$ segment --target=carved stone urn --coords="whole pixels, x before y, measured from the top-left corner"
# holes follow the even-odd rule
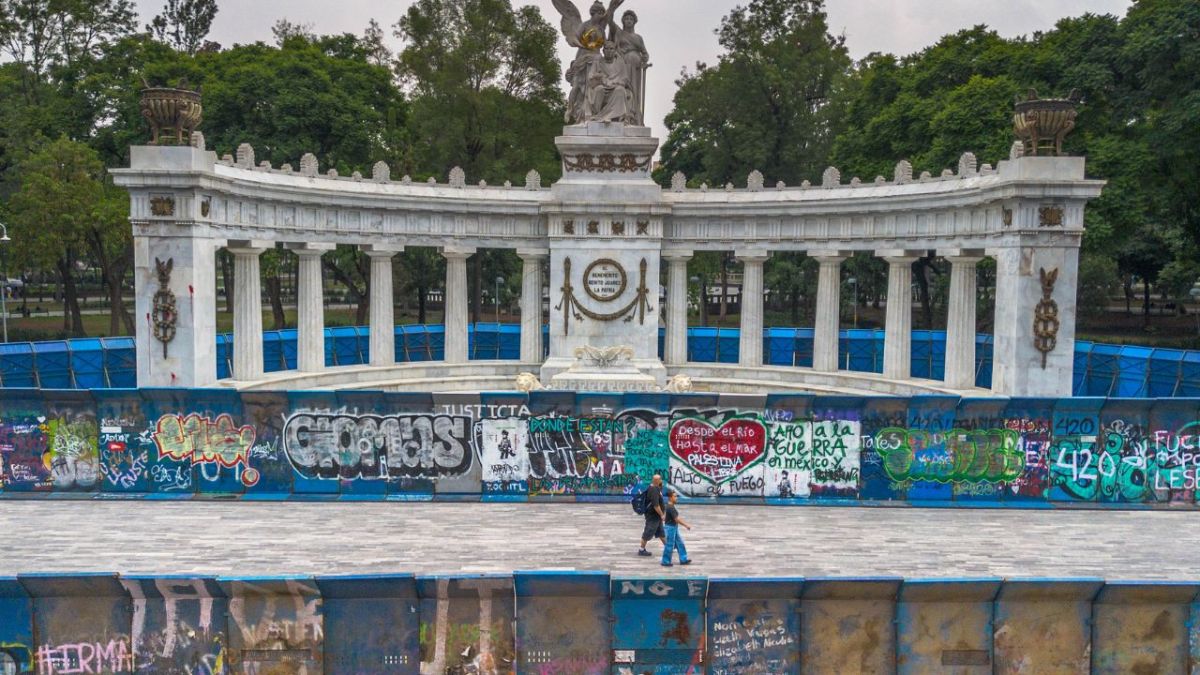
[[[180,88],[154,87],[148,86],[141,91],[140,108],[141,114],[149,123],[152,128],[152,144],[173,144],[180,145],[190,143],[191,135],[201,123],[203,111],[200,92]]]
[[[1041,150],[1044,154],[1062,155],[1062,141],[1074,129],[1079,99],[1078,95],[1074,90],[1067,99],[1039,99],[1036,90],[1030,89],[1026,100],[1017,100],[1013,115],[1014,132],[1024,145],[1025,154],[1037,156]]]

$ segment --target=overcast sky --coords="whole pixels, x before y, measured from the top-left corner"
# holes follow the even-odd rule
[[[981,2],[977,0],[827,0],[831,32],[845,34],[852,58],[860,58],[873,51],[909,54],[930,45],[941,36],[977,24],[986,24],[1007,37],[1051,29],[1059,18],[1091,12],[1124,15],[1131,0],[1008,0],[1004,2]],[[713,30],[734,6],[748,4],[748,0],[626,0],[625,6],[639,13],[638,32],[644,35],[653,66],[648,73],[646,117],[660,139],[665,139],[664,117],[670,110],[677,77],[684,66],[691,68],[696,61],[715,62],[720,52]],[[279,18],[310,25],[315,33],[361,33],[372,17],[389,29],[412,2],[401,0],[218,0],[219,12],[209,38],[225,45],[272,40],[271,27]],[[512,0],[514,6],[534,3],[557,28],[558,16],[549,0]],[[162,8],[163,0],[136,0],[145,23]],[[565,63],[573,54],[564,41],[560,43],[560,55]],[[574,0],[584,14],[591,0]]]

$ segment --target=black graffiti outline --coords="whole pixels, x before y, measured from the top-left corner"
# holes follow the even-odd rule
[[[406,478],[435,479],[464,476],[471,471],[476,453],[472,437],[473,424],[470,417],[431,413],[405,413],[385,415],[324,411],[296,411],[286,418],[282,432],[282,443],[285,456],[297,474],[305,478],[330,480],[339,479],[393,480]],[[317,435],[327,442],[316,446]]]

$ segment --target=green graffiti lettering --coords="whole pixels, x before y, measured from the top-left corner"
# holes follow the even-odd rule
[[[956,428],[943,433],[932,434],[926,430],[889,427],[881,430],[874,437],[874,449],[883,459],[882,468],[891,480],[899,483],[907,481],[930,481],[942,483],[1009,483],[1020,477],[1024,470],[1025,458],[1020,446],[1018,433],[1010,429],[965,430]]]

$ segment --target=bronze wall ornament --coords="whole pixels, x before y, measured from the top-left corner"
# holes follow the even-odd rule
[[[167,358],[168,345],[175,337],[178,317],[175,294],[169,289],[171,272],[173,268],[173,257],[163,262],[156,257],[155,261],[159,287],[152,299],[153,323],[153,336],[163,344],[163,359]]]
[[[1056,206],[1045,206],[1039,208],[1039,224],[1043,227],[1061,227],[1063,224],[1063,211],[1062,207]]]
[[[625,233],[625,223],[622,221],[614,221],[611,225],[612,236],[623,236]]]
[[[574,157],[564,156],[563,161],[568,172],[594,172],[605,173],[614,172],[627,173],[649,169],[652,156],[642,158],[630,153],[624,153],[619,155],[607,154],[596,155],[589,153],[582,153]]]
[[[560,289],[562,293],[560,301],[553,309],[563,311],[563,323],[564,335],[568,335],[571,317],[581,322],[585,316],[596,321],[607,322],[622,319],[628,323],[636,317],[639,324],[644,325],[646,313],[654,311],[649,300],[650,292],[646,284],[648,264],[645,258],[640,261],[640,280],[636,295],[630,303],[612,312],[603,313],[590,310],[580,302],[571,280],[571,259],[568,257],[563,260],[564,280]]]
[[[575,224],[573,220],[565,220],[563,223],[563,233],[572,235],[575,234]]]
[[[157,196],[150,198],[151,215],[158,217],[170,217],[175,215],[175,202],[173,197],[167,196]]]
[[[1006,208],[1002,208],[1002,222],[1005,227],[1011,227],[1013,220],[1013,213],[1012,209]]]
[[[649,222],[647,221],[637,221],[636,226],[636,235],[644,235],[648,234]]]
[[[586,231],[588,235],[595,235],[599,234],[599,222],[594,220],[588,222],[586,226]]]
[[[1036,349],[1042,354],[1042,369],[1046,369],[1048,354],[1055,349],[1057,342],[1057,336],[1060,326],[1058,315],[1059,309],[1057,303],[1051,298],[1058,275],[1058,268],[1048,272],[1043,268],[1039,268],[1042,291],[1042,298],[1035,308],[1034,326],[1035,344]]]
[[[211,209],[211,197],[204,197],[201,202],[200,208],[202,217],[206,218],[210,215]]]

